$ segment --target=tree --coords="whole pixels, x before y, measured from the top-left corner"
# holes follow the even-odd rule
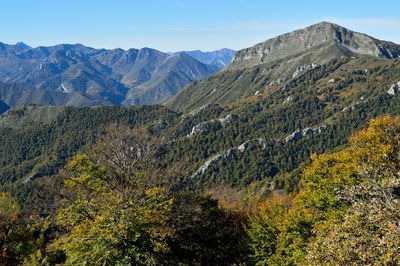
[[[259,240],[258,236],[262,236],[261,231],[265,236],[267,245],[254,245],[261,242],[253,242],[253,247],[255,254],[261,254],[256,260],[261,263],[266,262],[271,265],[399,265],[399,252],[398,247],[400,243],[399,235],[400,223],[399,208],[400,172],[400,117],[394,118],[386,116],[371,120],[367,129],[355,134],[351,137],[348,145],[331,153],[314,155],[312,164],[303,171],[302,178],[302,190],[291,200],[291,207],[276,221],[269,219],[263,224],[258,219],[251,229],[260,232],[258,235],[251,231],[252,240]],[[269,208],[261,211],[261,215],[269,217]]]
[[[352,145],[357,152],[355,158],[358,167],[356,174],[359,178],[360,182],[336,192],[339,200],[345,204],[351,205],[345,213],[343,219],[330,219],[323,223],[316,232],[316,238],[310,247],[307,259],[310,264],[317,265],[325,264],[334,265],[398,265],[400,261],[400,171],[400,118],[384,117],[380,119],[372,120],[368,129],[353,136]]]
[[[22,262],[22,259],[33,251],[32,240],[32,236],[31,232],[27,227],[21,217],[19,207],[15,200],[10,197],[8,193],[0,193],[0,265],[17,265]]]
[[[100,139],[90,155],[78,155],[68,163],[67,167],[69,178],[65,180],[65,188],[63,192],[62,208],[57,212],[57,223],[67,231],[51,245],[51,250],[63,250],[66,255],[66,265],[86,264],[97,265],[157,265],[158,256],[168,251],[165,240],[170,231],[167,225],[168,217],[173,201],[166,188],[162,185],[165,178],[165,173],[159,163],[163,153],[163,144],[157,139],[129,129],[114,127],[108,131],[106,135]]]
[[[291,205],[291,199],[287,196],[275,196],[257,206],[255,213],[251,216],[249,225],[246,231],[249,236],[251,251],[252,249],[251,259],[254,264],[259,265],[270,265],[272,261],[271,257],[275,254],[278,242],[277,238],[280,233],[282,222],[286,215]]]
[[[244,229],[246,222],[246,217],[242,212],[221,207],[216,200],[206,196],[197,195],[193,193],[181,193],[176,195],[171,214],[171,218],[168,223],[173,233],[169,236],[168,241],[171,252],[171,258],[167,264],[170,265],[231,265],[240,264],[246,261],[248,252],[247,238]]]

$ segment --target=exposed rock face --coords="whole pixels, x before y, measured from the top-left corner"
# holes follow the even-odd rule
[[[394,96],[395,95],[399,92],[400,88],[400,81],[396,84],[392,84],[388,91],[386,92],[389,94]]]
[[[225,118],[221,118],[217,120],[220,122],[223,126],[225,126],[237,120],[238,118],[238,116],[234,114],[228,114]]]
[[[245,152],[249,145],[251,141],[252,140],[248,140],[237,147],[230,148],[230,149],[223,153],[215,155],[215,156],[208,160],[200,167],[199,167],[197,171],[191,175],[191,178],[194,178],[205,173],[211,165],[218,163],[219,161],[228,159],[234,156],[237,152],[241,152],[241,153]],[[262,139],[257,140],[261,145],[264,140]]]
[[[294,99],[293,98],[292,96],[288,96],[284,101],[283,104],[285,104],[290,102]]]
[[[339,48],[336,52],[342,51],[343,55],[348,56],[369,55],[384,58],[397,58],[400,54],[400,46],[390,42],[382,41],[373,38],[365,34],[355,32],[335,24],[323,22],[305,28],[281,35],[249,48],[238,51],[235,56],[232,66],[241,67],[249,67],[264,63],[270,62],[305,52],[312,49],[322,49],[326,50],[329,46],[335,46]],[[319,57],[315,57],[316,61],[314,63],[319,64],[328,61],[334,57],[337,57],[337,54],[321,53]]]
[[[285,138],[285,141],[288,142],[292,142],[300,139],[304,137],[312,135],[315,133],[322,133],[326,127],[327,126],[323,125],[322,126],[311,128],[308,127],[301,130],[297,130]]]
[[[192,137],[196,135],[209,132],[213,130],[214,129],[219,129],[220,127],[224,127],[238,119],[238,116],[234,114],[228,114],[226,117],[212,120],[200,123],[192,128],[191,132],[186,136],[188,137]]]
[[[242,152],[243,152],[247,149],[250,142],[250,140],[247,141],[238,146],[237,149]]]
[[[313,63],[314,64],[308,64],[297,67],[292,77],[294,78],[298,76],[298,75],[311,69],[314,69],[318,67],[318,65],[317,65]]]
[[[210,132],[213,128],[218,127],[218,129],[221,125],[221,123],[219,121],[215,120],[210,120],[212,121],[208,121],[200,123],[192,128],[191,132],[186,136],[188,137],[192,137],[200,134]]]

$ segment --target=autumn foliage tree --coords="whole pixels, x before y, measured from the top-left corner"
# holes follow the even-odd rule
[[[303,172],[302,179],[303,190],[291,200],[291,207],[279,215],[279,220],[273,221],[270,217],[270,208],[274,208],[274,204],[259,213],[261,218],[254,220],[249,232],[253,243],[254,255],[260,265],[267,261],[269,265],[394,265],[400,264],[399,255],[399,232],[400,218],[399,214],[400,164],[400,118],[394,118],[386,116],[371,120],[367,129],[355,134],[350,138],[349,145],[335,152],[314,156],[312,164]],[[262,238],[269,239],[268,244],[264,246],[260,245]],[[258,231],[265,232],[264,234],[254,234]],[[262,222],[267,218],[268,223]]]
[[[400,118],[383,117],[379,119],[372,120],[368,129],[354,135],[351,139],[352,146],[346,150],[353,156],[354,166],[352,173],[353,180],[352,184],[336,192],[337,198],[340,203],[349,207],[344,211],[343,216],[336,219],[329,219],[321,224],[316,233],[315,241],[310,245],[307,260],[310,264],[318,265],[322,263],[332,265],[398,265],[400,261],[400,141]]]

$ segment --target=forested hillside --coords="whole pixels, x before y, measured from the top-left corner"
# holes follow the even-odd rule
[[[286,195],[275,194],[267,199],[253,198],[245,206],[216,200],[191,192],[176,190],[176,171],[180,165],[166,163],[165,159],[169,151],[158,137],[153,137],[142,131],[119,127],[110,128],[107,135],[98,139],[97,144],[84,154],[77,155],[67,164],[59,194],[60,199],[48,216],[24,216],[17,201],[8,193],[0,194],[0,236],[0,263],[8,265],[53,265],[58,264],[73,265],[91,263],[97,265],[162,265],[166,264],[203,265],[333,265],[370,264],[396,265],[400,262],[399,243],[398,187],[399,181],[400,119],[386,116],[371,121],[368,129],[352,135],[349,145],[339,148],[336,152],[313,156],[311,164],[301,170],[302,189],[298,194]]]

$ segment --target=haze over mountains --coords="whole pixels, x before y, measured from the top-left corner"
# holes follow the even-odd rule
[[[196,53],[198,60],[184,53],[167,54],[151,48],[133,49],[126,50],[120,49],[95,49],[78,44],[74,45],[64,44],[48,47],[42,47],[32,48],[22,42],[12,45],[0,43],[0,99],[10,106],[27,103],[82,106],[131,104],[130,105],[159,103],[174,95],[185,86],[192,82],[215,74],[222,66],[215,66],[214,62],[229,62],[232,58],[233,54],[226,60],[227,50],[223,50],[225,57],[221,58],[220,54],[206,53],[206,60],[202,60],[201,52]]]

